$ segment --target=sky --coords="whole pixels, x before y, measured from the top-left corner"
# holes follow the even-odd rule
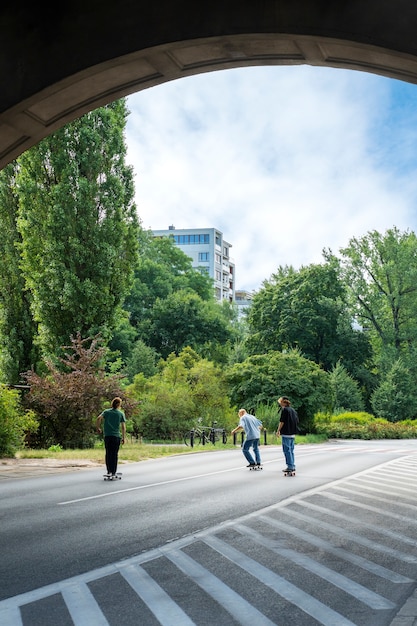
[[[383,232],[395,226],[401,230],[417,230],[417,86],[361,72],[328,68],[277,66],[223,70],[180,79],[136,93],[127,99],[129,114],[126,131],[127,161],[134,168],[137,212],[145,229],[190,228],[217,228],[232,246],[231,257],[236,266],[236,288],[255,292],[280,266],[291,265],[296,268],[323,261],[322,249],[330,249],[336,254],[354,237],[361,237],[373,230]]]

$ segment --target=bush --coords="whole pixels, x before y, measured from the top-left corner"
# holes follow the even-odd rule
[[[57,359],[57,364],[50,360],[44,360],[48,371],[43,377],[32,370],[24,374],[24,378],[31,388],[25,399],[26,406],[34,411],[39,417],[40,426],[39,441],[42,446],[59,444],[65,448],[81,448],[94,447],[95,438],[93,421],[102,410],[106,400],[119,396],[123,398],[123,408],[127,413],[135,405],[124,396],[120,375],[106,373],[105,362],[106,348],[100,346],[100,337],[82,339],[78,333],[76,337],[71,337],[71,346],[62,346],[65,357]]]
[[[273,404],[261,404],[257,406],[254,413],[259,420],[262,421],[263,427],[269,431],[267,432],[276,432],[279,422],[278,403]]]
[[[32,411],[24,411],[21,405],[18,391],[6,388],[4,385],[0,385],[0,455],[5,456],[14,456],[15,452],[24,446],[26,435],[31,432],[35,432],[38,427],[38,423]]]
[[[370,414],[365,412],[345,412],[338,415],[334,415],[323,413],[316,413],[314,420],[315,429],[317,433],[325,435],[330,438],[353,439],[363,439],[367,440],[376,439],[404,439],[417,438],[417,421],[413,420],[406,420],[394,423],[382,418],[376,418]]]

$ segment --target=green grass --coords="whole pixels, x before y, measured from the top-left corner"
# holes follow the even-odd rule
[[[119,456],[119,461],[127,461],[136,462],[148,459],[157,458],[181,454],[191,454],[199,452],[214,452],[220,450],[231,449],[235,449],[240,446],[240,439],[235,447],[230,437],[227,444],[216,443],[213,447],[213,444],[197,445],[192,448],[184,445],[163,443],[154,444],[140,443],[127,443],[120,447]],[[48,458],[65,460],[80,459],[100,463],[104,463],[104,447],[96,447],[92,449],[71,449],[63,450],[31,449],[27,448],[20,451],[15,455],[16,458],[25,459],[35,459]],[[296,436],[296,444],[311,443],[321,443],[328,439],[323,435]],[[280,445],[281,440],[272,435],[268,437],[268,445]],[[263,438],[260,443],[263,445]]]

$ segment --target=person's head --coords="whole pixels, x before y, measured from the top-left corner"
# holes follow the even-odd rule
[[[238,412],[239,417],[242,417],[245,413],[246,415],[246,410],[242,408],[242,410],[241,408]]]
[[[278,404],[282,407],[288,407],[292,404],[287,396],[283,396],[278,399]]]
[[[112,407],[113,409],[117,409],[121,407],[122,401],[120,397],[115,397],[112,401]]]

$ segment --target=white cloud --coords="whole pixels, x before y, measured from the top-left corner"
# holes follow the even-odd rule
[[[304,67],[267,67],[224,71],[187,78],[138,93],[128,99],[130,114],[127,127],[128,161],[134,166],[138,212],[145,228],[164,229],[173,224],[178,228],[217,227],[233,246],[232,255],[236,263],[237,288],[256,289],[281,265],[290,264],[296,266],[322,261],[321,249],[330,247],[335,253],[354,236],[360,236],[373,229],[382,231],[395,225],[401,229],[414,228],[413,208],[417,193],[414,172],[416,163],[415,114],[408,121],[401,108],[408,107],[413,88],[387,79],[356,72]],[[401,90],[401,104],[396,95],[396,89]]]

